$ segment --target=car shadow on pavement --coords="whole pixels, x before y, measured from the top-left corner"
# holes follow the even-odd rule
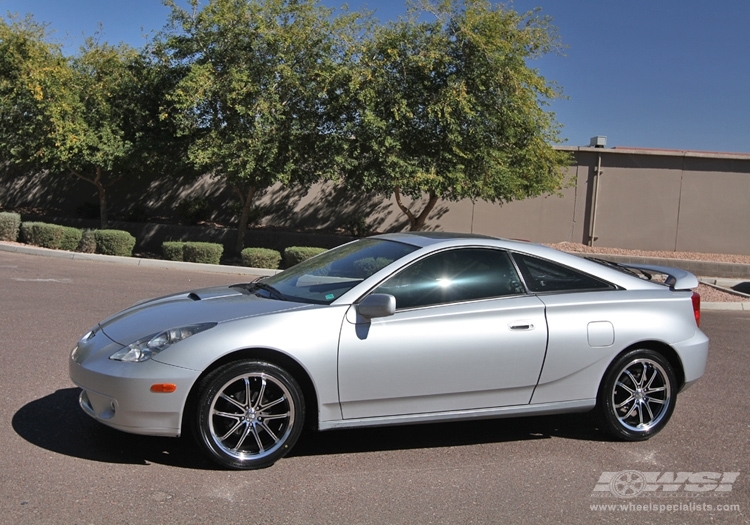
[[[610,437],[597,428],[597,420],[592,412],[560,415],[508,418],[397,426],[350,429],[320,432],[309,430],[304,433],[289,455],[290,457],[414,449],[448,447],[530,440],[549,439],[553,437],[589,441],[612,441]]]
[[[217,466],[205,457],[189,435],[178,439],[136,435],[118,431],[97,422],[82,412],[78,405],[79,388],[66,388],[28,403],[14,414],[11,425],[18,435],[33,445],[55,453],[99,462],[144,465],[153,463],[198,470],[218,470]],[[596,428],[596,419],[589,413],[575,414],[385,427],[340,430],[321,432],[306,430],[288,456],[307,456],[461,446],[516,441],[559,438],[592,441],[609,441],[609,437]]]
[[[117,431],[99,423],[83,413],[78,404],[79,388],[66,388],[28,403],[15,413],[12,420],[12,427],[18,435],[33,445],[60,454],[100,462],[144,465],[154,463],[192,469],[215,469],[216,465],[204,457],[190,436],[178,439],[136,435]]]

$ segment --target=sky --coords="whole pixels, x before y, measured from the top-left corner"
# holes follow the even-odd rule
[[[565,98],[554,101],[549,108],[563,126],[561,134],[567,146],[587,146],[594,135],[607,136],[607,147],[629,147],[750,153],[750,0],[725,0],[710,2],[698,0],[516,0],[506,4],[520,13],[539,7],[541,13],[551,16],[565,48],[561,54],[552,54],[530,62],[548,81],[553,81],[562,88]],[[0,13],[33,14],[37,22],[46,22],[66,51],[73,54],[85,37],[103,29],[102,40],[112,43],[125,42],[136,47],[143,46],[149,35],[165,26],[169,10],[158,0],[0,0]],[[404,0],[348,1],[350,9],[370,8],[381,22],[395,19],[406,11]],[[334,8],[342,4],[338,0],[323,0],[323,4]]]

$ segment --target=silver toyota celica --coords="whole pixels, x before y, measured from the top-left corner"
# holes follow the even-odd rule
[[[380,235],[342,245],[271,277],[254,282],[192,291],[142,302],[99,323],[78,342],[69,359],[70,378],[81,388],[80,405],[87,414],[113,428],[137,434],[178,436],[188,427],[208,456],[225,467],[247,469],[268,466],[288,453],[306,423],[318,430],[586,411],[597,408],[604,429],[623,440],[646,440],[664,427],[675,408],[676,395],[704,374],[709,341],[699,328],[701,298],[691,290],[699,284],[694,275],[678,269],[615,264],[582,258],[530,243],[459,234],[418,233]]]

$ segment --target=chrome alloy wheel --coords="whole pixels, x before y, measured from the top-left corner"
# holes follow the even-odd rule
[[[669,378],[664,368],[657,361],[647,358],[639,358],[628,363],[618,374],[612,393],[612,405],[615,411],[617,419],[624,428],[636,432],[648,431],[657,426],[664,417],[671,402],[672,393]]]
[[[263,372],[244,373],[228,381],[221,387],[211,400],[208,423],[212,440],[224,453],[240,461],[257,460],[273,454],[285,443],[293,428],[296,416],[290,393],[286,386],[276,378]]]

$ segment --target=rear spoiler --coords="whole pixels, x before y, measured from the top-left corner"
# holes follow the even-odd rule
[[[690,290],[698,287],[699,282],[696,276],[691,273],[681,269],[677,268],[654,265],[646,265],[623,263],[619,264],[627,268],[631,268],[643,271],[664,274],[668,276],[665,282],[672,290]]]

